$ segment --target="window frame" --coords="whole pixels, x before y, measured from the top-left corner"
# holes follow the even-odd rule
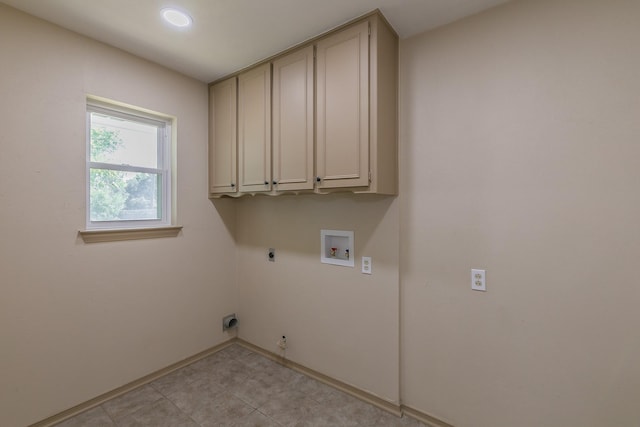
[[[175,219],[174,206],[174,183],[175,167],[174,142],[175,118],[162,114],[107,100],[88,97],[86,104],[86,126],[85,145],[86,149],[85,164],[85,189],[86,197],[85,208],[86,212],[85,223],[85,231],[82,235],[87,242],[86,234],[103,231],[121,231],[108,235],[121,237],[113,240],[120,240],[136,238],[163,237],[147,233],[137,233],[138,237],[124,237],[123,231],[130,230],[134,231],[154,229],[163,230],[173,229],[172,224]],[[91,221],[90,190],[90,177],[92,169],[103,169],[139,173],[150,173],[159,175],[162,188],[158,193],[158,203],[161,210],[161,217],[157,219],[122,220],[114,221]],[[91,113],[97,113],[132,121],[157,126],[158,130],[157,142],[158,168],[152,168],[91,161]]]

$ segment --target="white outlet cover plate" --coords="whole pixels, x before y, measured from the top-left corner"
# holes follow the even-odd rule
[[[471,286],[472,290],[481,291],[486,291],[486,270],[476,269],[471,269]]]
[[[362,260],[362,273],[365,274],[372,274],[372,258],[370,257],[364,257],[363,255]]]

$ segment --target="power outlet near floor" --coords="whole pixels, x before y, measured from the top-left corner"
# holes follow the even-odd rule
[[[486,270],[472,269],[471,272],[471,286],[472,290],[481,291],[486,291]]]

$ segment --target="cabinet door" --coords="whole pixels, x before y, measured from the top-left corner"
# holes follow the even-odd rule
[[[237,193],[236,156],[236,121],[237,117],[236,102],[236,81],[234,77],[210,87],[209,99],[210,117],[209,142],[209,190],[211,194],[230,193]]]
[[[279,191],[313,189],[314,184],[313,167],[313,71],[313,45],[274,61],[273,66],[273,178],[274,188]]]
[[[271,191],[271,63],[263,65],[240,75],[238,79],[238,130],[239,168],[240,192],[258,192]]]
[[[369,22],[364,22],[321,40],[317,43],[317,144],[316,165],[319,182],[315,183],[318,188],[326,188],[368,186],[369,180]]]

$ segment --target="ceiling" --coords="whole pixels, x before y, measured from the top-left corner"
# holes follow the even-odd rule
[[[45,0],[0,0],[10,6],[165,66],[205,82],[210,82],[261,60],[377,8],[381,10],[402,39],[476,13],[507,1],[503,0]],[[193,19],[193,26],[188,30],[175,30],[163,22],[159,10],[169,5],[189,12]]]

